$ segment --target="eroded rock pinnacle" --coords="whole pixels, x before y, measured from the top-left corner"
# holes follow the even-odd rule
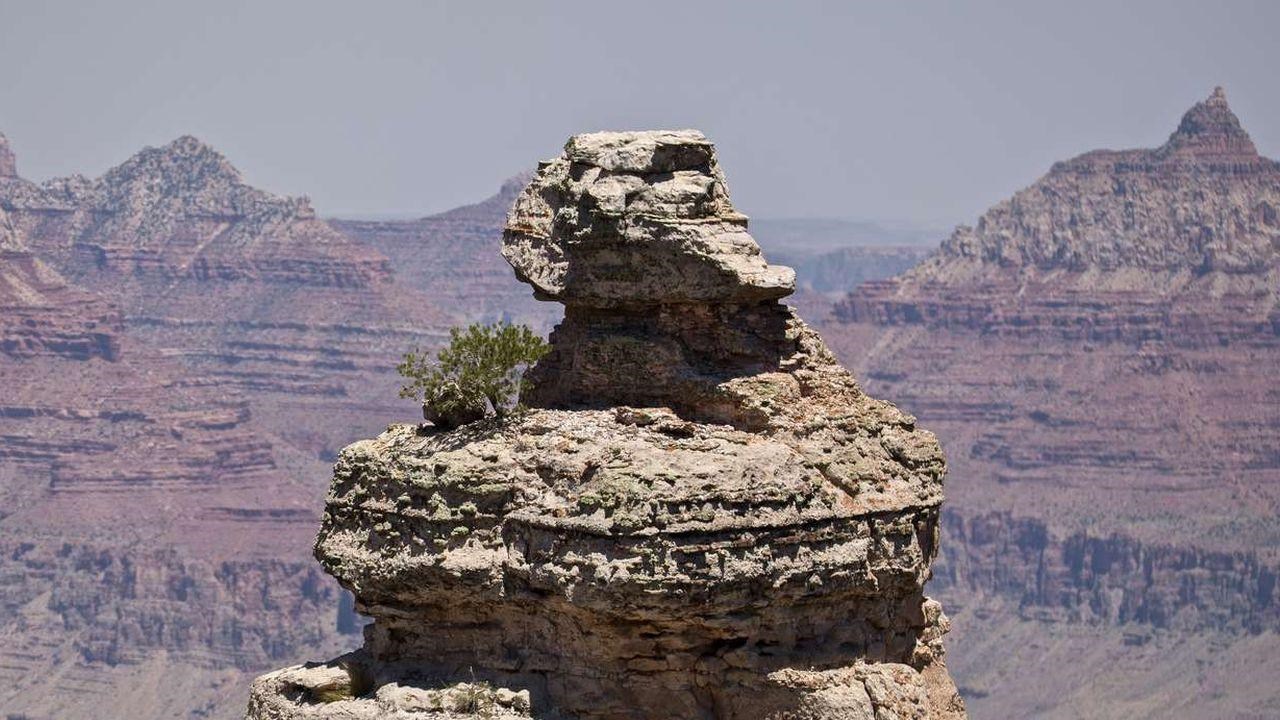
[[[923,591],[936,550],[945,461],[935,437],[888,403],[869,398],[813,332],[778,300],[794,287],[793,273],[767,263],[731,203],[710,142],[695,130],[575,135],[561,156],[542,165],[511,211],[502,252],[540,297],[565,303],[566,318],[551,337],[553,349],[532,371],[525,412],[440,433],[403,425],[345,449],[338,460],[315,552],[323,567],[356,595],[359,610],[373,618],[363,649],[321,666],[291,668],[259,678],[253,689],[250,719],[512,717],[648,720],[663,718],[962,718],[965,710],[942,662],[946,618]]]

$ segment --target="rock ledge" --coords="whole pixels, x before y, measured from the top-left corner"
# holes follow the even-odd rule
[[[254,684],[249,719],[511,717],[641,720],[678,717],[738,719],[963,718],[963,706],[942,660],[946,618],[922,592],[935,556],[945,463],[936,439],[892,405],[867,397],[818,336],[778,301],[795,286],[791,270],[767,264],[731,202],[711,144],[695,130],[575,135],[562,156],[543,164],[510,213],[502,252],[540,297],[565,303],[566,318],[552,335],[552,350],[530,373],[524,413],[446,431],[404,425],[344,449],[337,463],[315,552],[323,567],[356,595],[358,609],[373,618],[361,650],[325,665],[294,668],[264,676]]]

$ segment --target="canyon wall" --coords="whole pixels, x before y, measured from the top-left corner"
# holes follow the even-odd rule
[[[1256,641],[1278,631],[1275,588],[1280,542],[1280,398],[1273,379],[1280,364],[1280,164],[1260,156],[1219,90],[1189,110],[1165,144],[1153,150],[1097,151],[1054,165],[1046,176],[988,211],[974,227],[960,227],[929,260],[894,279],[866,284],[838,304],[823,330],[838,353],[865,378],[871,391],[891,396],[939,432],[953,469],[951,513],[944,518],[944,556],[938,565],[938,593],[956,612],[957,633],[965,642],[954,661],[961,684],[982,676],[981,697],[970,695],[975,713],[993,716],[1146,717],[1161,691],[1178,700],[1161,711],[1168,717],[1265,716],[1280,705],[1279,697],[1252,688],[1277,686],[1272,664],[1245,662]],[[1118,639],[1110,663],[1091,674],[1035,670],[1035,683],[1054,692],[1022,693],[1029,657],[968,642],[978,635],[1022,632],[999,617],[1006,605],[1047,637],[1069,644],[1068,633],[1098,633],[1077,652]],[[1153,664],[1182,682],[1183,691],[1143,674]],[[1125,690],[1107,685],[1133,671]],[[1202,641],[1218,645],[1179,655]]]
[[[418,410],[396,399],[395,362],[405,349],[437,343],[448,327],[469,317],[463,307],[446,312],[412,288],[398,286],[388,259],[318,221],[306,200],[277,197],[247,185],[223,156],[186,136],[161,148],[149,148],[96,179],[74,177],[35,184],[19,177],[8,145],[0,142],[0,384],[0,550],[3,614],[0,707],[26,718],[100,717],[105,708],[140,718],[188,715],[234,718],[243,708],[243,677],[303,652],[334,652],[360,624],[339,588],[314,568],[310,555],[325,473],[339,447],[389,416],[412,419]]]
[[[453,323],[507,317],[546,329],[561,315],[554,304],[533,302],[497,255],[506,209],[529,176],[511,181],[491,200],[426,218],[400,222],[322,222],[304,199],[277,198],[248,186],[223,157],[190,137],[144,152],[99,178],[27,182],[7,141],[0,137],[0,596],[1,708],[26,718],[239,716],[247,673],[352,646],[360,625],[349,596],[313,567],[309,550],[336,448],[379,430],[388,418],[413,420],[419,410],[395,399],[394,361],[408,346],[436,344]],[[1280,396],[1277,390],[1276,162],[1259,156],[1220,93],[1190,110],[1166,145],[1153,150],[1096,151],[1054,166],[1044,178],[956,233],[914,271],[858,289],[819,324],[826,340],[873,395],[889,397],[939,433],[952,473],[933,588],[957,619],[950,665],[977,716],[1124,717],[1272,716],[1280,712],[1268,643],[1274,643]],[[832,306],[827,297],[804,291],[792,296],[808,319]]]

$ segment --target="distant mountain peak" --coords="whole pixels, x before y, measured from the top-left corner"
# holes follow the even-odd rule
[[[1256,147],[1228,103],[1224,89],[1218,85],[1207,99],[1196,104],[1183,115],[1178,127],[1160,150],[1167,152],[1174,152],[1203,157],[1237,157],[1250,160],[1258,158]]]
[[[225,163],[225,157],[211,146],[194,136],[190,135],[183,135],[160,148],[161,152],[172,158],[207,158],[212,156]]]
[[[38,186],[22,181],[0,183],[0,202],[23,213],[31,232],[13,222],[23,233],[21,240],[60,262],[60,269],[79,278],[111,271],[134,277],[152,276],[157,279],[240,280],[281,284],[356,287],[383,282],[391,273],[385,258],[375,252],[358,246],[316,218],[308,198],[281,196],[250,186],[223,155],[197,138],[186,134],[161,147],[147,147],[95,180],[74,176],[50,181]],[[55,227],[44,227],[43,222],[56,217]]]
[[[222,154],[194,136],[184,135],[161,147],[147,147],[107,173],[103,178],[111,185],[138,179],[143,179],[160,182],[165,186],[188,188],[195,186],[222,185],[238,185],[242,183],[241,173]]]
[[[4,134],[0,132],[0,177],[17,177],[16,160],[11,148],[8,140]]]
[[[496,194],[479,202],[455,208],[421,219],[422,220],[442,219],[455,220],[469,220],[483,222],[493,222],[500,226],[517,195],[522,191],[535,174],[534,170],[525,170],[505,180]]]
[[[529,183],[536,176],[536,170],[529,169],[521,172],[509,178],[503,182],[499,192],[499,197],[513,200]]]
[[[1155,292],[1183,292],[1186,278],[1210,278],[1203,283],[1220,296],[1230,287],[1245,293],[1266,285],[1280,264],[1280,163],[1261,157],[1229,105],[1223,88],[1215,88],[1208,98],[1189,108],[1166,143],[1157,149],[1095,150],[1057,164],[1038,181],[988,210],[973,228],[960,228],[943,244],[941,253],[912,272],[919,278],[950,278],[961,284],[972,281],[971,270],[1007,280],[1027,270],[1083,273],[1081,282],[1097,287],[1125,287]]]

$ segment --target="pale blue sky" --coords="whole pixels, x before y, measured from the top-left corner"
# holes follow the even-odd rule
[[[11,137],[23,175],[37,180],[74,172],[95,175],[137,150],[191,132],[223,151],[256,185],[285,194],[310,194],[321,214],[422,214],[478,199],[494,191],[502,179],[556,152],[569,134],[582,130],[697,126],[717,141],[738,207],[755,216],[818,216],[907,220],[934,225],[965,221],[1042,173],[1054,161],[1091,148],[1159,145],[1186,109],[1220,83],[1264,154],[1280,156],[1279,42],[1280,3],[1272,2],[753,2],[391,2],[143,0],[93,3],[0,1],[0,129]]]

